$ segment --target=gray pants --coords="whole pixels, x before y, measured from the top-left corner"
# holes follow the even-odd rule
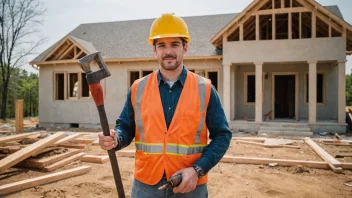
[[[163,178],[155,185],[147,185],[135,179],[134,179],[132,188],[131,197],[132,198],[207,198],[208,196],[207,184],[199,185],[196,188],[196,189],[188,193],[173,193],[172,189],[158,190],[158,186],[159,187],[166,183],[166,179],[163,175]]]

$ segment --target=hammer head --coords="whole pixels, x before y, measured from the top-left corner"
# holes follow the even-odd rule
[[[96,53],[89,54],[78,60],[78,63],[83,70],[86,74],[86,77],[88,85],[99,82],[103,79],[110,76],[111,75],[107,68],[106,64],[105,64],[101,55],[101,52],[94,52]],[[96,61],[100,69],[96,71],[92,72],[90,65],[92,61]]]

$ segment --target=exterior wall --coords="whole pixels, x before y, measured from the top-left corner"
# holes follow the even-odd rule
[[[223,55],[224,63],[232,63],[275,62],[286,62],[309,61],[313,60],[318,61],[341,61],[346,60],[346,40],[341,37],[336,37],[332,38],[301,39],[289,40],[275,40],[228,42],[224,42]]]
[[[304,102],[305,94],[305,82],[304,77],[308,72],[308,63],[297,63],[275,64],[263,64],[263,74],[268,73],[268,79],[264,79],[263,91],[264,95],[263,108],[263,115],[272,110],[272,88],[273,72],[297,72],[299,81],[299,119],[308,119],[308,103]],[[336,67],[329,63],[318,63],[317,69],[317,73],[324,73],[325,83],[324,81],[323,88],[325,85],[325,104],[317,104],[317,120],[337,120],[337,78]],[[255,68],[254,65],[237,65],[237,70],[235,79],[236,89],[236,98],[234,102],[236,106],[236,119],[243,120],[244,116],[250,119],[255,119],[255,104],[249,104],[245,103],[244,92],[244,84],[245,72],[255,72]]]
[[[76,99],[68,99],[61,101],[54,100],[54,72],[82,72],[81,68],[76,64],[61,64],[59,65],[41,65],[39,73],[39,113],[40,127],[70,127],[71,123],[79,124],[79,127],[90,128],[100,128],[100,121],[96,107],[92,98]],[[115,122],[121,112],[125,102],[129,88],[128,83],[128,72],[132,70],[158,70],[158,65],[156,61],[152,61],[148,62],[128,62],[119,64],[119,63],[107,63],[111,76],[105,79],[101,82],[104,90],[105,108],[109,122],[110,127],[115,127]],[[188,69],[194,69],[196,73],[203,70],[210,71],[218,71],[218,77],[219,95],[222,96],[222,83],[221,60],[186,60],[184,63]],[[95,65],[92,70],[99,68]]]

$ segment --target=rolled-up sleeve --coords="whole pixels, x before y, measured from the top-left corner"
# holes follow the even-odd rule
[[[131,88],[128,93],[127,98],[122,111],[119,117],[116,121],[116,125],[115,130],[117,134],[118,144],[118,145],[115,149],[115,150],[119,150],[124,148],[128,146],[131,143],[135,136],[135,128],[134,115],[134,111],[131,100]]]
[[[202,157],[198,159],[195,164],[196,165],[203,169],[205,173],[206,173],[218,163],[225,154],[229,147],[231,140],[232,136],[220,99],[214,86],[212,86],[211,93],[206,115],[206,124],[208,128],[209,133],[209,137],[211,141],[203,151]]]

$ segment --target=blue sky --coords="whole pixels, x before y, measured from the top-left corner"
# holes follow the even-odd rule
[[[179,0],[175,1],[155,0],[80,0],[44,0],[44,6],[47,10],[44,19],[41,33],[48,41],[36,50],[39,54],[79,25],[83,23],[103,22],[152,18],[158,17],[161,13],[168,12],[172,12],[180,16],[191,16],[230,13],[236,13],[240,12],[252,2],[252,0],[192,0]],[[352,24],[352,0],[317,0],[321,5],[338,5],[345,19],[348,23]],[[28,64],[36,55],[27,57],[27,63],[22,67],[31,72],[38,72]],[[352,65],[352,57],[348,55],[347,61],[346,73],[351,73]]]

